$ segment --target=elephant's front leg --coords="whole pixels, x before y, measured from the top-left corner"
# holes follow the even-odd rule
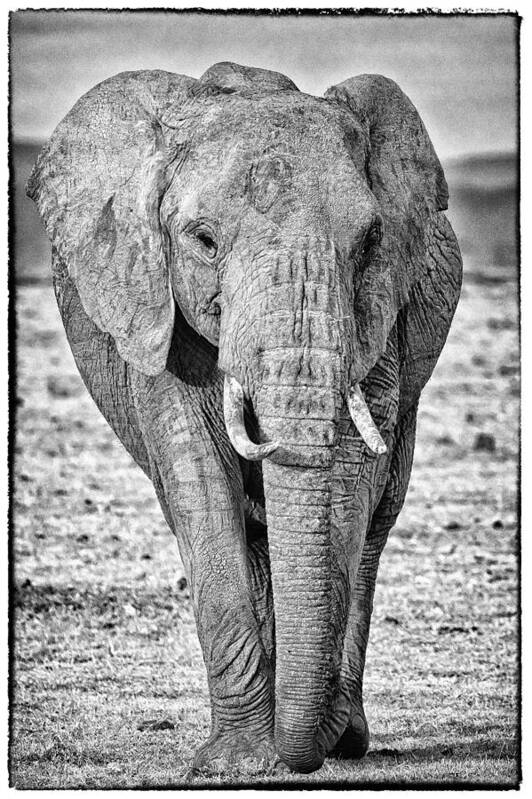
[[[275,635],[274,612],[269,553],[266,527],[258,528],[246,522],[248,549],[247,547],[248,566],[254,610],[259,627],[261,639],[273,673],[275,668]]]
[[[271,667],[262,640],[253,601],[245,530],[243,485],[238,460],[225,437],[223,425],[218,430],[212,422],[212,404],[217,388],[213,385],[209,399],[210,412],[205,409],[206,392],[197,387],[181,384],[169,371],[156,378],[136,377],[135,397],[141,425],[156,475],[155,483],[171,526],[175,531],[191,592],[199,637],[206,667],[211,701],[212,719],[211,735],[195,756],[193,767],[202,772],[227,771],[237,766],[240,771],[257,772],[269,767],[275,759],[273,740],[274,705]]]
[[[414,450],[417,403],[398,421],[395,433],[395,441],[389,474],[384,491],[372,518],[367,534],[358,571],[345,637],[343,665],[343,676],[351,707],[349,724],[333,751],[335,755],[347,758],[362,758],[369,747],[369,730],[363,707],[362,690],[366,650],[368,640],[377,572],[380,558],[390,531],[403,505],[409,481]]]

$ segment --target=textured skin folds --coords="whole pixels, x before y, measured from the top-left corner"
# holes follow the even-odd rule
[[[365,754],[370,740],[362,702],[362,680],[379,556],[405,499],[413,456],[418,398],[442,350],[459,295],[461,275],[460,251],[445,215],[447,188],[441,167],[414,106],[391,80],[364,74],[331,88],[322,99],[305,95],[284,75],[225,62],[211,67],[199,80],[157,71],[123,73],[93,88],[66,116],[41,154],[29,184],[52,242],[54,283],[58,304],[77,366],[95,402],[128,451],[151,478],[167,522],[175,534],[190,586],[211,698],[212,734],[195,755],[194,770],[204,773],[234,769],[259,774],[281,761],[300,773],[318,769],[328,754],[356,758]],[[349,413],[349,396],[356,398],[354,413],[361,435]]]

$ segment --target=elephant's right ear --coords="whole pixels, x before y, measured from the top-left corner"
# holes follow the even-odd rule
[[[66,266],[75,284],[85,311],[101,330],[113,336],[119,353],[125,360],[145,374],[154,375],[164,371],[173,329],[174,307],[159,218],[159,204],[167,182],[167,174],[174,165],[180,149],[175,119],[183,120],[183,107],[187,102],[187,91],[195,79],[160,71],[139,71],[119,74],[95,87],[80,99],[59,125],[40,155],[28,183],[27,193],[37,204],[53,246]],[[173,144],[169,144],[164,121],[169,121]]]

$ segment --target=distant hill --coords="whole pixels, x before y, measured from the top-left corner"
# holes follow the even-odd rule
[[[443,163],[450,193],[448,214],[459,240],[466,268],[476,272],[487,270],[492,274],[498,269],[515,271],[517,264],[516,226],[517,222],[517,156],[511,153],[500,153],[457,159]],[[14,210],[13,262],[18,283],[50,281],[50,245],[33,202],[25,194],[25,185],[42,145],[36,142],[15,142],[10,149],[14,181]]]
[[[10,160],[13,178],[12,193],[12,206],[10,223],[13,229],[12,237],[11,268],[15,268],[16,280],[20,283],[31,283],[51,280],[50,266],[51,260],[51,247],[35,205],[25,194],[25,186],[43,143],[31,142],[15,142],[10,149]]]
[[[501,153],[457,159],[443,164],[450,192],[448,215],[454,228],[461,247],[466,269],[481,270],[485,268],[517,269],[518,169],[517,154]]]
[[[515,187],[517,180],[518,161],[516,153],[497,153],[471,156],[464,158],[448,160],[444,163],[446,176],[455,189],[462,188],[468,188],[472,190],[491,191],[498,191],[510,186]]]

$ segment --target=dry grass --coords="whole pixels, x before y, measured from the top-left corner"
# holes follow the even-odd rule
[[[191,783],[186,774],[194,751],[208,733],[209,709],[204,670],[176,545],[162,518],[150,483],[127,455],[91,402],[76,372],[49,286],[28,286],[18,290],[18,413],[17,417],[13,619],[15,626],[12,691],[11,779],[18,788],[100,788],[175,786]],[[282,778],[304,786],[347,783],[353,786],[455,784],[512,786],[518,778],[517,721],[516,471],[518,395],[518,354],[515,280],[466,284],[451,338],[422,403],[415,466],[406,505],[382,559],[368,658],[365,701],[372,734],[371,751],[362,763],[328,761],[316,774]],[[172,729],[139,731],[138,724],[151,719],[169,719]],[[493,436],[494,451],[475,448],[480,433]],[[238,776],[211,781],[238,783]]]

